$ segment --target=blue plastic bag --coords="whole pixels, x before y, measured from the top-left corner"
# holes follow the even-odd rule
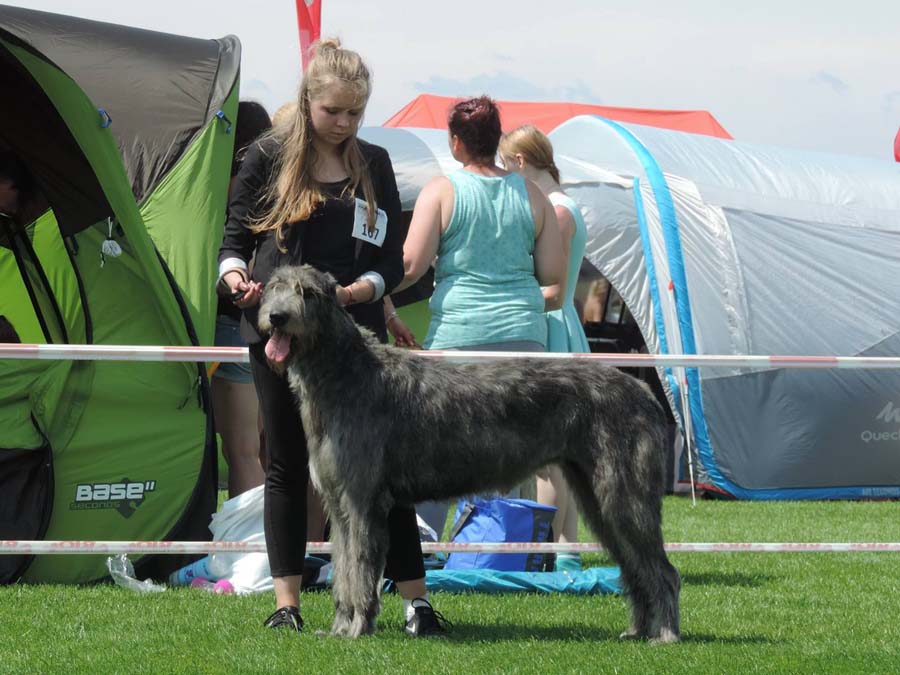
[[[457,510],[455,523],[450,534],[451,541],[476,543],[489,542],[545,542],[549,540],[556,508],[528,500],[500,498],[486,499],[476,498],[469,501],[460,501]],[[444,569],[453,570],[486,569],[523,572],[536,572],[545,570],[552,560],[552,555],[533,553],[451,553]]]

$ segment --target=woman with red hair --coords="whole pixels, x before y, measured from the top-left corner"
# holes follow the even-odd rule
[[[547,345],[547,325],[543,312],[560,308],[561,298],[545,299],[540,286],[558,285],[563,275],[562,245],[553,207],[535,183],[496,165],[495,160],[501,135],[500,113],[492,99],[485,96],[457,103],[450,111],[448,122],[450,151],[463,168],[429,181],[418,197],[404,248],[405,277],[400,289],[417,281],[435,260],[435,289],[430,302],[431,319],[424,345],[426,349],[494,351],[545,352]],[[420,513],[440,534],[448,504],[430,502],[419,506]]]
[[[491,99],[485,96],[458,103],[451,109],[448,122],[450,151],[463,168],[429,181],[418,197],[404,248],[405,279],[401,287],[418,281],[435,259],[435,290],[430,302],[432,318],[423,346],[430,349],[545,351],[547,342],[547,330],[543,312],[560,307],[557,300],[545,302],[540,286],[558,284],[563,273],[562,248],[555,213],[548,200],[535,183],[496,165],[495,159],[501,135],[499,110]]]

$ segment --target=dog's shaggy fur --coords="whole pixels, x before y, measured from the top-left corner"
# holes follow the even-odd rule
[[[665,555],[661,530],[661,500],[664,490],[664,415],[658,403],[639,381],[616,370],[588,361],[519,359],[459,365],[380,344],[370,332],[359,328],[337,302],[334,279],[307,266],[279,268],[265,289],[258,320],[261,332],[274,334],[266,349],[271,361],[286,367],[290,385],[297,396],[308,444],[312,476],[330,514],[334,547],[336,614],[331,632],[353,637],[372,632],[380,606],[380,586],[388,546],[387,515],[392,506],[511,488],[548,463],[559,463],[590,528],[617,563],[632,607],[632,626],[623,636],[668,642],[679,640],[679,575]]]

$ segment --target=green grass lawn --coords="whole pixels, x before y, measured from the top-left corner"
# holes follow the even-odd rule
[[[19,586],[0,588],[0,673],[478,673],[487,672],[682,673],[767,672],[796,673],[891,673],[900,670],[900,553],[831,554],[684,553],[671,555],[683,578],[682,609],[683,643],[666,646],[621,642],[616,638],[629,619],[621,597],[434,595],[435,604],[456,626],[449,639],[412,641],[403,637],[398,596],[386,597],[377,636],[351,641],[318,636],[313,631],[329,627],[333,610],[327,593],[305,594],[302,606],[308,632],[298,635],[262,630],[260,623],[271,610],[271,596],[215,596],[186,588],[144,597],[116,587]],[[746,503],[702,501],[693,509],[688,499],[671,497],[664,503],[667,541],[900,541],[900,503]],[[608,564],[602,556],[593,555],[586,562]]]

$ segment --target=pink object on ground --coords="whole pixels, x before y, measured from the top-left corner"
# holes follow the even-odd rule
[[[217,594],[233,594],[235,590],[234,587],[230,581],[226,579],[221,579],[215,583],[213,587],[213,591]]]

